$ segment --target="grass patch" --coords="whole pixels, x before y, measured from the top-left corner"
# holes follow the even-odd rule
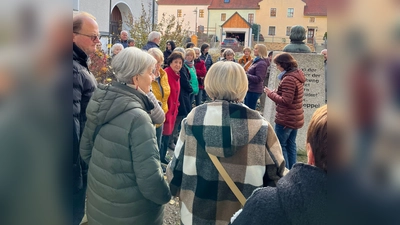
[[[306,150],[299,149],[297,152],[297,162],[300,162],[307,163],[307,155]]]

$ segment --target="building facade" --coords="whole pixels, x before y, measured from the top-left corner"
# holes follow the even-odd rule
[[[103,44],[103,49],[107,49],[107,44],[114,41],[118,37],[121,30],[129,30],[129,26],[127,25],[129,17],[137,18],[141,16],[142,12],[142,8],[141,4],[143,4],[144,8],[147,12],[152,18],[156,23],[157,19],[157,5],[154,0],[140,0],[142,1],[134,0],[73,0],[73,9],[74,13],[81,11],[84,11],[89,13],[96,17],[96,20],[99,26],[99,30],[102,37],[101,41]],[[111,33],[112,40],[109,39]]]
[[[169,16],[174,15],[177,19],[181,20],[183,19],[185,24],[187,23],[189,27],[189,31],[193,33],[199,32],[206,32],[207,28],[207,24],[209,16],[208,7],[212,0],[157,0],[158,9],[157,16],[161,19],[164,15],[167,19]]]
[[[290,30],[293,25],[302,25],[307,31],[307,37],[306,42],[316,45],[320,45],[324,43],[323,37],[326,31],[327,33],[327,0],[263,0],[260,4],[260,9],[256,13],[257,18],[262,18],[259,22],[261,29],[261,33],[264,37],[266,42],[284,42],[289,43]]]

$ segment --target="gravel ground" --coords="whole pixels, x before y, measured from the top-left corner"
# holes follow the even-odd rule
[[[179,225],[180,223],[180,215],[179,198],[177,197],[175,198],[173,198],[170,202],[166,204],[164,210],[164,214],[163,225]]]

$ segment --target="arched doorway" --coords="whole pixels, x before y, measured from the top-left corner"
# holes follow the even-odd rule
[[[119,34],[122,29],[122,17],[119,7],[114,7],[112,11],[110,25],[110,31],[113,43],[119,38]]]

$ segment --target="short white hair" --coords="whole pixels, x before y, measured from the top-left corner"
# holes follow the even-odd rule
[[[161,33],[156,31],[152,31],[149,35],[148,37],[148,41],[150,41],[150,42],[154,40],[154,39],[161,38]]]
[[[155,58],[146,52],[138,48],[134,47],[130,47],[124,49],[117,55],[112,59],[111,65],[118,81],[130,84],[134,83],[133,82],[132,78],[137,75],[142,75],[150,68],[154,68],[156,63],[157,62]]]
[[[125,33],[128,35],[128,31],[124,30],[123,29],[120,33],[121,36],[124,32]]]
[[[183,54],[184,59],[186,55],[186,52],[184,48],[180,47],[176,47],[173,51],[175,51],[183,53]]]
[[[113,56],[114,54],[114,50],[117,48],[121,48],[121,50],[125,48],[124,47],[122,44],[118,43],[114,44],[111,48],[111,52]]]

